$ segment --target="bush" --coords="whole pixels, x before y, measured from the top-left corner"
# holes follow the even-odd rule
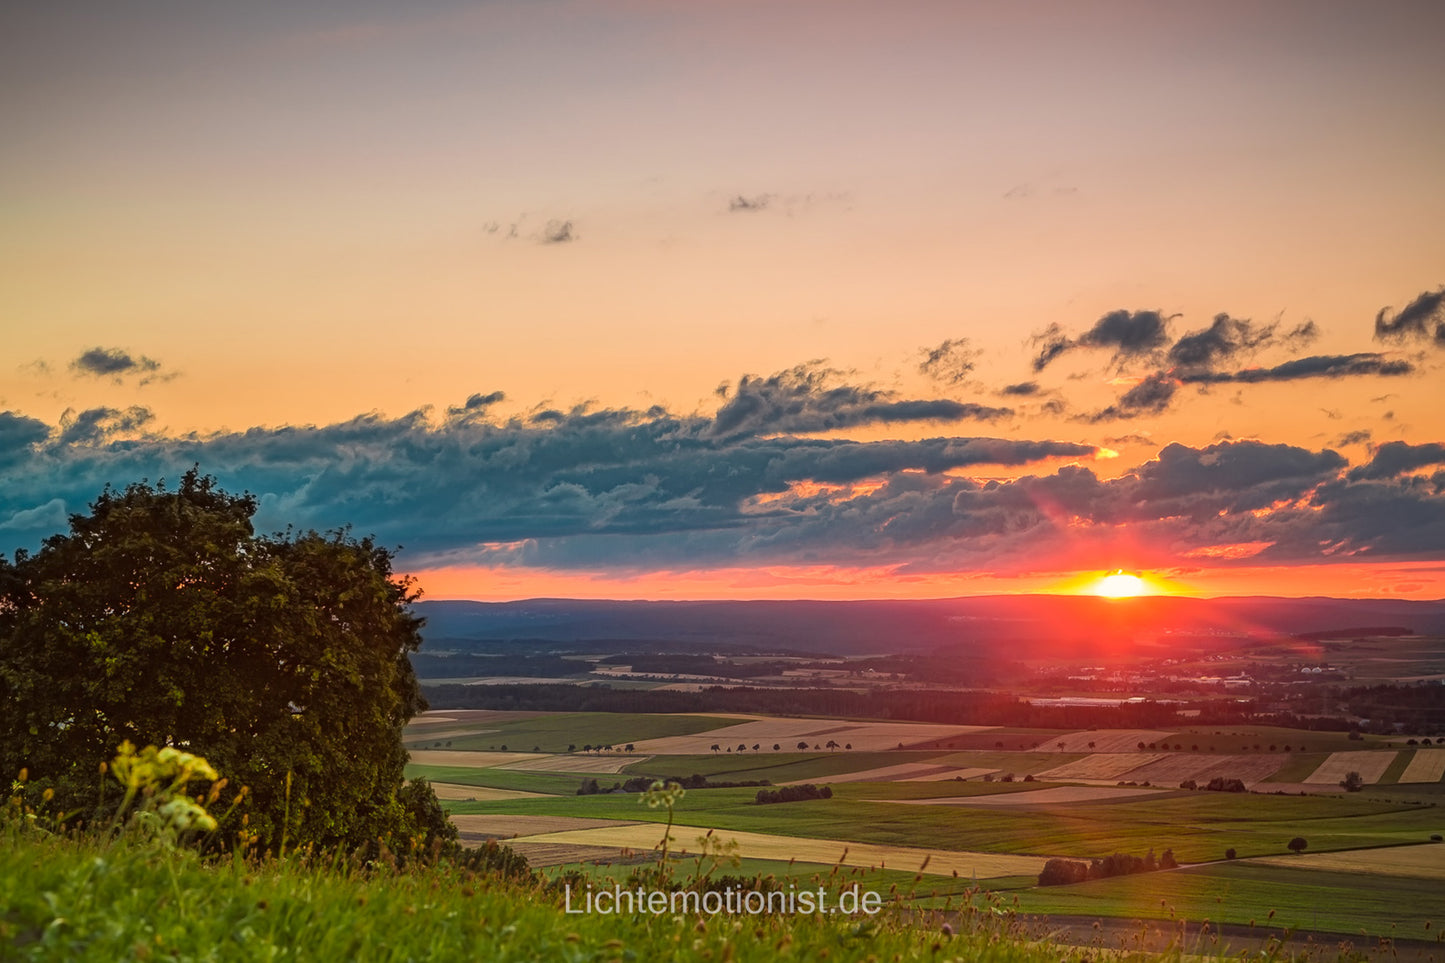
[[[1237,779],[1227,779],[1223,777],[1214,777],[1205,787],[1206,790],[1215,791],[1242,793],[1246,791],[1246,788],[1241,780]]]
[[[1225,860],[1233,860],[1237,858],[1237,853],[1235,849],[1231,847],[1226,849],[1224,854]]]
[[[1287,846],[1291,851],[1297,854],[1301,853],[1307,848],[1308,844],[1307,840],[1303,837],[1297,836],[1290,840]]]
[[[1051,858],[1046,863],[1038,878],[1038,886],[1064,885],[1087,881],[1089,877],[1089,865],[1083,862],[1058,858]]]
[[[830,786],[825,785],[821,787],[811,784],[788,786],[773,790],[759,790],[754,799],[757,805],[820,799],[831,799],[833,794]]]

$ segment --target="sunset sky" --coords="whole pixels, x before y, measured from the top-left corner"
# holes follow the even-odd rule
[[[1445,32],[1445,4],[1421,2],[1030,3],[644,0],[247,4],[91,3],[6,5],[0,27],[0,552],[34,548],[109,484],[176,478],[192,465],[260,498],[259,530],[350,525],[392,547],[429,598],[876,598],[1078,590],[1106,571],[1145,572],[1163,592],[1445,598]]]

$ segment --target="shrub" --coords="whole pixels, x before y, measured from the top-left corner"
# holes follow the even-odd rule
[[[761,790],[756,794],[755,801],[757,805],[820,799],[831,799],[833,794],[830,786],[825,785],[820,787],[813,784],[803,784],[805,785],[787,786],[772,790]]]
[[[1236,858],[1237,854],[1235,849],[1231,847],[1226,849],[1224,854],[1225,860],[1233,860]]]
[[[1303,837],[1297,836],[1290,840],[1287,846],[1292,852],[1298,854],[1304,851],[1308,845],[1308,841]]]

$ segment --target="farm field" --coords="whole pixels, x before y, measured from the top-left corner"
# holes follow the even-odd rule
[[[1445,845],[1438,843],[1423,844],[1332,853],[1304,854],[1287,857],[1264,857],[1254,861],[1261,864],[1281,866],[1293,869],[1369,874],[1373,875],[1415,877],[1445,882]]]
[[[1401,877],[1371,877],[1367,884],[1356,874],[1283,867],[1252,860],[1213,864],[1167,872],[1113,878],[1074,885],[1030,889],[1012,894],[1022,912],[1134,918],[1165,917],[1264,927],[1332,932],[1359,940],[1362,935],[1434,940],[1439,937],[1439,881]]]
[[[839,747],[849,746],[858,751],[881,751],[947,739],[953,736],[976,733],[992,727],[931,725],[919,723],[849,722],[844,720],[763,718],[714,730],[704,735],[651,739],[636,744],[637,751],[655,754],[697,754],[709,752],[714,743],[723,747],[779,744],[785,748],[796,749],[799,742],[805,742],[820,749],[832,748],[826,744],[833,742]]]
[[[738,843],[740,856],[764,859],[795,859],[811,863],[836,864],[862,868],[891,867],[932,875],[986,878],[1038,874],[1045,860],[1040,857],[975,852],[939,851],[916,847],[874,845],[846,840],[790,837],[751,832],[731,832],[718,837]],[[633,825],[554,832],[518,838],[519,843],[554,843],[651,851],[661,842],[658,825]],[[674,850],[683,856],[701,851],[701,838],[706,837],[712,827],[677,825],[672,828]]]
[[[1033,731],[826,720],[694,715],[597,719],[596,714],[568,713],[507,720],[449,714],[432,731],[452,734],[453,747],[416,749],[407,774],[440,782],[447,807],[468,841],[510,836],[534,865],[622,873],[651,858],[668,814],[638,805],[637,794],[605,791],[628,778],[705,777],[714,781],[831,784],[833,798],[758,806],[752,787],[691,789],[676,803],[676,846],[693,851],[699,834],[738,842],[745,865],[788,865],[789,879],[835,866],[847,846],[844,871],[870,878],[907,874],[931,854],[924,891],[963,898],[952,870],[1011,890],[1023,911],[1165,917],[1184,906],[1212,920],[1241,922],[1296,904],[1318,916],[1320,928],[1359,925],[1382,934],[1407,911],[1385,899],[1356,910],[1328,903],[1376,879],[1397,896],[1438,880],[1430,846],[1406,846],[1445,830],[1445,785],[1429,779],[1445,758],[1445,750],[1404,750],[1339,734],[1276,729]],[[1183,870],[1039,890],[1033,883],[1041,863],[1054,855],[1090,861],[1117,852],[1173,851]],[[633,734],[633,752],[565,752],[604,731]],[[1241,779],[1260,791],[1246,794],[1178,790],[1185,778],[1204,784],[1214,775]],[[1345,793],[1324,774],[1345,766],[1377,781],[1359,793]],[[509,750],[560,745],[561,751],[528,752],[457,748],[458,739],[499,746],[505,737]],[[1389,861],[1412,850],[1423,863],[1407,876]],[[1304,899],[1306,877],[1327,880],[1320,899]],[[1290,855],[1285,843],[1298,834],[1309,839],[1306,856]],[[580,797],[576,789],[593,778],[604,792]],[[1138,749],[1169,736],[1169,751]],[[1299,891],[1280,895],[1273,887],[1277,878]],[[689,751],[656,753],[657,744]],[[899,741],[932,749],[897,749]],[[1153,788],[1116,784],[1148,780]],[[1160,893],[1140,904],[1140,893]]]
[[[1338,785],[1350,771],[1359,772],[1365,784],[1377,783],[1397,754],[1386,751],[1344,751],[1334,753],[1311,774],[1302,781],[1307,784]]]
[[[1066,786],[1011,793],[907,800],[896,800],[900,804],[917,805],[979,806],[1050,806],[1086,802],[1095,802],[1135,797],[1159,795],[1164,790],[1130,787]]]
[[[1398,783],[1438,783],[1445,777],[1445,749],[1418,749],[1398,779]]]

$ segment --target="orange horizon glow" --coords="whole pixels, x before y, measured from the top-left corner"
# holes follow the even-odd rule
[[[648,572],[588,572],[455,566],[411,572],[424,598],[499,602],[543,598],[642,600],[799,600],[931,599],[970,596],[1030,594],[1101,594],[1092,587],[1117,570],[1099,569],[1084,573],[1037,572],[1018,575],[907,573],[889,567],[855,568],[820,565]],[[1147,589],[1136,594],[1204,598],[1234,596],[1371,598],[1445,600],[1445,562],[1420,562],[1251,567],[1134,572]]]

